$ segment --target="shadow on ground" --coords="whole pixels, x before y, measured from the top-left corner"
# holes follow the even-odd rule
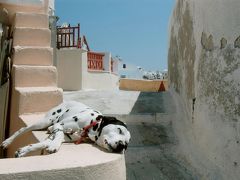
[[[141,92],[138,97],[138,98],[133,107],[130,113],[131,114],[146,114],[165,113],[171,113],[175,112],[175,107],[173,103],[172,98],[169,92]]]
[[[170,93],[166,92],[160,93],[153,93],[141,92],[132,110],[130,115],[141,114],[151,114],[153,118],[148,121],[140,122],[128,122],[128,128],[131,133],[132,139],[128,149],[126,152],[127,180],[186,180],[199,179],[193,169],[181,159],[176,154],[177,139],[174,134],[172,126],[172,122],[174,117],[175,108]],[[155,114],[158,113],[158,116]]]

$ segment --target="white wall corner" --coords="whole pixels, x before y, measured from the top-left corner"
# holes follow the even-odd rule
[[[111,53],[109,52],[105,52],[104,55],[105,53],[103,61],[103,65],[104,71],[112,72],[111,71]]]

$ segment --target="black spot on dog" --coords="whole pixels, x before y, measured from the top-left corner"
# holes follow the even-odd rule
[[[55,115],[56,113],[57,112],[53,112],[52,115]]]
[[[90,124],[94,123],[93,122],[93,120],[91,120]]]
[[[70,110],[68,109],[65,111],[68,112]]]
[[[60,120],[58,120],[57,122],[58,124]]]
[[[64,125],[64,123],[59,124],[62,125]]]
[[[104,116],[100,115],[96,117],[97,122],[98,121],[102,119],[103,117]]]
[[[56,111],[58,112],[56,113],[59,113],[63,110],[60,109]]]
[[[98,115],[99,113],[99,112],[95,110],[93,111],[96,112]]]
[[[98,139],[97,135],[96,137],[95,135],[95,141],[99,140]]]
[[[94,113],[91,113],[91,116],[94,116]]]
[[[78,121],[78,117],[76,116],[73,117],[74,121]]]
[[[93,131],[96,131],[98,127],[98,125],[97,123],[94,127],[93,125]]]

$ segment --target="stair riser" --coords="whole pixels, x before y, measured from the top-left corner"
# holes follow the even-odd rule
[[[22,115],[22,114],[46,112],[50,110],[52,108],[60,104],[63,100],[62,94],[62,90],[56,88],[56,90],[46,91],[37,91],[37,90],[29,92],[27,91],[19,91],[19,88],[16,88],[16,94],[15,98],[20,100],[18,101],[14,102],[18,104],[18,110],[17,114]]]
[[[36,66],[18,66],[14,65],[13,68],[13,78],[14,86],[17,87],[48,87],[48,86],[52,87],[57,86],[57,71],[55,67],[51,66],[42,67]]]
[[[46,66],[51,65],[53,64],[53,60],[52,55],[53,57],[53,52],[52,48],[30,48],[25,47],[21,48],[15,48],[14,52],[13,63],[13,64],[20,65],[35,65]]]
[[[49,28],[49,25],[48,16],[43,14],[25,13],[17,13],[15,19],[15,27],[22,27],[39,28]]]
[[[41,29],[23,28],[15,28],[14,33],[13,46],[37,46],[50,47],[50,42],[51,38],[50,31],[49,29]]]

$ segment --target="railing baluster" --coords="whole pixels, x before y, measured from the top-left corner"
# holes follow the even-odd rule
[[[89,51],[87,55],[88,57],[88,69],[91,70],[101,70],[102,72],[103,68],[103,60],[104,54],[100,53],[90,52]]]
[[[73,28],[73,47],[75,47],[75,28]]]
[[[79,26],[74,27],[70,27],[70,25],[67,27],[57,27],[57,44],[59,48],[72,47],[82,48],[81,47],[81,42],[78,41],[81,41],[80,36],[80,24],[77,25]],[[61,41],[59,40],[60,38],[61,40]]]

